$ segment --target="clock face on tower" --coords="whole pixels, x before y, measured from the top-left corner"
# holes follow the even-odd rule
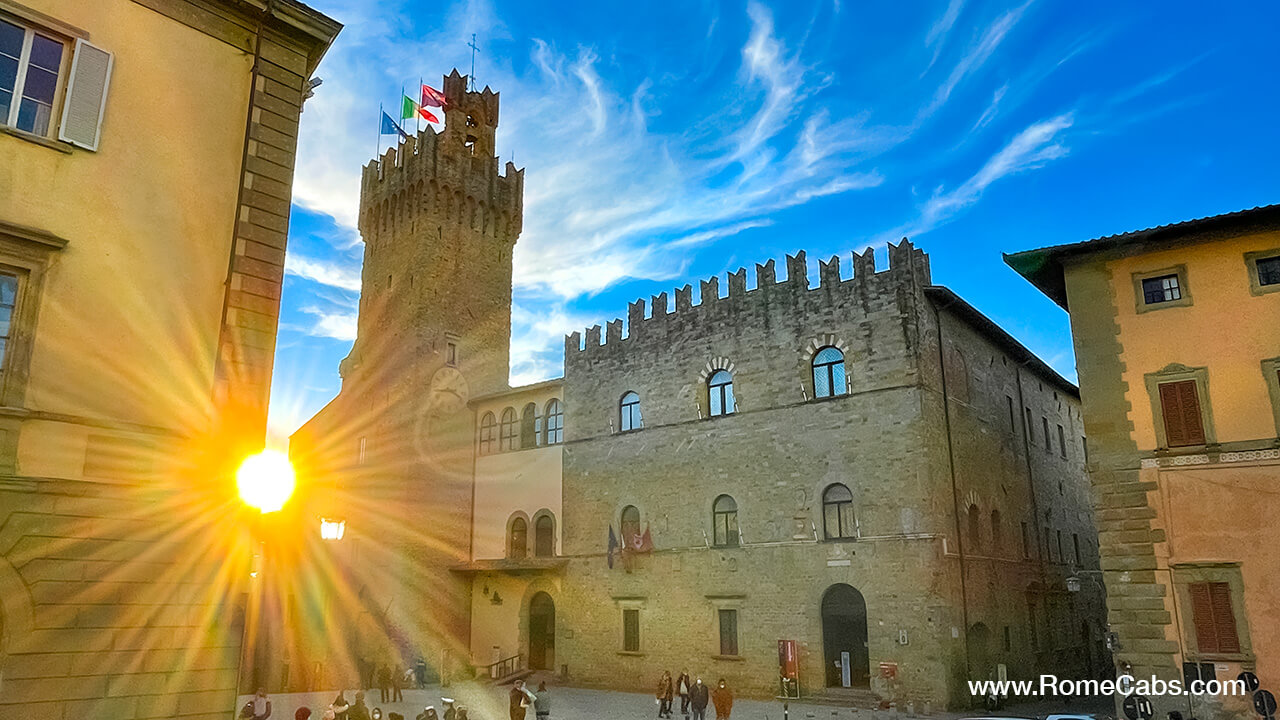
[[[450,415],[462,409],[465,405],[469,396],[468,384],[463,376],[455,367],[443,367],[434,373],[430,382],[428,397],[429,406],[434,415]]]

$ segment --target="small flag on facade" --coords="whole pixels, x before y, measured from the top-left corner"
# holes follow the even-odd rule
[[[645,529],[636,548],[637,552],[651,553],[654,549],[650,531],[648,523],[645,528]]]
[[[444,108],[447,104],[447,99],[443,93],[424,84],[421,87],[421,105],[427,107],[433,107]]]
[[[399,134],[402,138],[407,140],[410,136],[383,110],[382,116],[380,134],[384,135],[391,134]]]
[[[613,568],[614,564],[614,556],[619,547],[619,543],[612,527],[610,524],[609,530],[607,559],[609,568]]]

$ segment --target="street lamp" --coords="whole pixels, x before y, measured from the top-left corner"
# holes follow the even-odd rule
[[[334,541],[342,539],[345,533],[345,520],[336,519],[320,518],[320,534],[322,539]]]
[[[265,450],[245,459],[237,472],[237,489],[243,502],[265,514],[281,510],[294,491],[296,480],[293,468],[287,456],[279,451]]]

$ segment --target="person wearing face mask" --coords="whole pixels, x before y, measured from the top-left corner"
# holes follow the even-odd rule
[[[689,715],[690,700],[689,695],[692,684],[692,680],[689,675],[687,669],[682,669],[680,674],[677,680],[675,689],[681,700],[681,711],[683,716],[687,718]]]
[[[690,691],[690,702],[693,712],[692,716],[694,720],[705,720],[706,716],[706,710],[709,700],[709,689],[702,681],[701,677],[697,677]]]
[[[716,689],[712,691],[711,696],[712,702],[714,706],[717,720],[729,720],[733,703],[733,693],[727,686],[725,679],[721,678]]]

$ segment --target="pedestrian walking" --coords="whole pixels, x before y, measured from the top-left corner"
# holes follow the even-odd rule
[[[694,720],[705,720],[706,716],[706,710],[709,700],[709,689],[702,681],[701,677],[697,677],[693,685],[690,690],[690,702],[692,710],[692,716]]]
[[[440,720],[434,706],[428,706],[425,707],[423,712],[416,716],[416,720]]]
[[[509,695],[509,712],[510,720],[525,720],[527,709],[536,698],[534,694],[525,688],[523,680],[517,679],[514,683],[511,691]]]
[[[681,701],[681,707],[682,715],[687,718],[689,715],[690,702],[689,695],[692,685],[692,681],[687,669],[682,669],[681,673],[677,679],[675,691],[679,694]]]
[[[451,698],[442,698],[442,703],[444,710],[442,720],[456,720],[457,712],[455,705],[455,701]]]
[[[380,692],[381,702],[388,702],[390,697],[391,673],[389,666],[385,663],[379,666],[378,673],[378,685]]]
[[[535,710],[535,715],[537,720],[545,720],[549,718],[550,708],[550,703],[549,692],[547,689],[546,682],[543,681],[539,683],[533,705]]]
[[[391,702],[403,702],[403,695],[402,690],[404,682],[404,671],[401,665],[397,663],[391,675],[392,697]]]
[[[427,665],[424,658],[418,657],[414,665],[416,686],[419,689],[425,688],[426,684]]]
[[[350,704],[346,699],[343,691],[341,689],[338,695],[330,706],[330,708],[334,713],[334,720],[349,720],[349,712]]]
[[[711,697],[716,713],[716,720],[729,720],[733,704],[733,693],[727,686],[725,679],[721,678],[718,682],[718,686],[711,692]]]
[[[669,671],[663,671],[658,683],[655,696],[658,708],[657,718],[670,718],[673,695],[673,684],[671,675]]]

